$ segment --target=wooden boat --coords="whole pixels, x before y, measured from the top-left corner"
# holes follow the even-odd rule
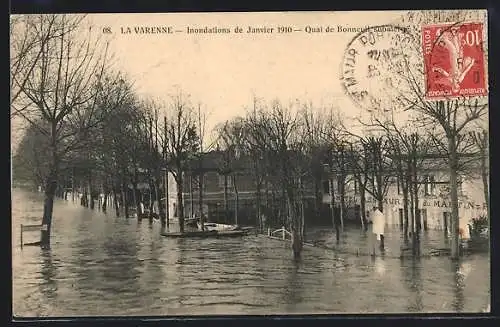
[[[247,235],[249,231],[241,230],[231,230],[219,231],[213,230],[211,231],[186,231],[182,233],[178,232],[164,232],[160,234],[163,236],[173,238],[220,238],[239,237]]]
[[[221,224],[217,223],[210,223],[206,222],[208,223],[204,223],[205,231],[235,231],[240,229],[238,225]],[[201,230],[202,230],[200,222],[197,222],[198,229]]]

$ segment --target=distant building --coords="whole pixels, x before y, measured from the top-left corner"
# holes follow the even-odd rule
[[[257,194],[252,158],[243,156],[237,159],[229,157],[222,151],[213,151],[204,155],[202,161],[193,161],[184,174],[183,196],[184,202],[184,217],[190,217],[199,213],[199,195],[198,178],[201,170],[203,177],[203,212],[210,221],[226,220],[231,223],[235,220],[236,192],[238,196],[238,223],[257,223]],[[443,163],[436,164],[436,159],[431,159],[431,164],[424,172],[420,172],[419,197],[420,223],[422,228],[435,229],[450,229],[450,217],[451,207],[449,195],[447,166]],[[321,224],[331,224],[331,210],[330,185],[334,184],[335,202],[335,211],[338,216],[340,203],[337,181],[325,168],[325,173],[316,191],[312,180],[305,180],[303,198],[307,208],[306,223]],[[476,168],[466,176],[462,175],[459,184],[459,205],[460,227],[466,230],[466,225],[474,218],[487,213],[480,171]],[[393,175],[390,179],[384,199],[384,212],[388,226],[398,227],[403,224],[403,193],[397,178]],[[347,175],[345,189],[345,199],[346,211],[344,217],[346,222],[350,221],[359,224],[361,219],[360,204],[360,187],[354,180],[351,175]],[[271,192],[265,193],[263,188],[261,196],[261,211],[272,220],[272,215],[278,215],[277,211],[273,211],[279,201],[279,194],[275,193],[273,202]],[[366,192],[366,211],[377,205],[373,196]],[[227,184],[227,202],[228,212],[225,212],[224,199],[224,189],[225,179]],[[175,190],[171,189],[170,199],[175,207],[177,200]],[[270,202],[276,204],[270,209]],[[313,212],[320,212],[317,217]]]
[[[193,161],[184,175],[183,195],[185,216],[189,217],[199,212],[199,189],[198,180],[201,170],[203,178],[203,213],[211,220],[226,220],[230,223],[234,222],[236,207],[238,201],[238,222],[252,224],[258,222],[257,211],[257,189],[253,172],[252,157],[242,156],[237,159],[222,151],[212,151],[204,155],[202,161]],[[261,199],[261,212],[268,217],[273,214],[270,205],[273,195],[262,188]],[[307,207],[311,209],[315,196],[310,182],[304,181],[304,190],[303,198]],[[228,211],[225,211],[225,184],[227,188],[226,196]],[[278,196],[274,194],[275,205]]]
[[[443,230],[451,231],[450,224],[451,205],[449,193],[449,176],[445,162],[437,162],[437,159],[428,159],[431,163],[419,176],[419,196],[418,207],[420,211],[420,225],[424,228]],[[458,187],[460,228],[467,232],[467,225],[472,218],[476,218],[487,213],[487,209],[484,196],[484,187],[478,167],[470,169],[470,173],[459,175]],[[383,212],[386,217],[387,225],[397,227],[403,225],[403,192],[397,177],[391,177],[387,187],[387,192],[384,198]],[[359,219],[360,191],[359,185],[349,176],[345,190],[345,202],[349,210],[347,219]],[[323,194],[323,203],[329,204],[331,200],[329,190],[330,180],[325,180]],[[371,210],[378,202],[366,191],[366,210]],[[338,192],[334,191],[336,205],[340,202]],[[330,176],[335,186],[336,184],[334,177]]]

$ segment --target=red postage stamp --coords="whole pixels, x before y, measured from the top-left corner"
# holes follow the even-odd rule
[[[482,96],[487,95],[487,87],[484,49],[483,45],[484,39],[483,33],[484,29],[483,23],[472,23],[450,24],[441,24],[422,26],[422,37],[425,71],[425,95],[427,99],[432,100],[453,97],[459,97]]]

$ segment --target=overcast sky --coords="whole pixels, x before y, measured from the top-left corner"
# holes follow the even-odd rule
[[[244,107],[252,104],[253,95],[266,100],[279,99],[286,103],[297,100],[310,102],[318,106],[335,106],[349,116],[358,115],[360,110],[343,90],[340,80],[342,58],[348,44],[357,32],[339,32],[337,28],[353,28],[391,23],[399,18],[402,12],[351,12],[311,13],[235,13],[185,14],[94,14],[90,18],[97,29],[111,27],[113,34],[106,37],[111,41],[111,50],[116,54],[116,66],[129,73],[141,94],[164,100],[178,88],[191,95],[194,102],[201,102],[210,112],[210,125],[244,113]],[[171,34],[135,34],[134,27],[171,27],[182,32]],[[231,34],[186,34],[187,28],[204,28],[205,26],[231,29]],[[257,27],[274,27],[273,33],[247,34],[248,26]],[[278,26],[289,26],[303,31],[281,34],[276,33]],[[306,33],[306,26],[324,28],[322,33]],[[243,33],[235,34],[233,29],[238,26],[242,27]],[[132,34],[122,34],[121,30],[127,31],[127,27],[131,28]],[[335,32],[326,32],[326,26],[331,26]]]

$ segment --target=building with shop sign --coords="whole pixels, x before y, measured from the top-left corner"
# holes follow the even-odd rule
[[[436,159],[429,159],[433,163],[419,175],[418,206],[420,212],[420,223],[423,229],[450,230],[450,223],[451,205],[449,191],[449,176],[446,165],[442,163],[436,163]],[[483,183],[480,169],[472,167],[467,174],[459,174],[458,191],[460,228],[464,231],[468,231],[467,225],[473,219],[487,214],[487,208]],[[387,227],[399,227],[403,225],[403,193],[397,178],[393,177],[388,180],[386,193],[383,202],[383,212],[386,218]],[[359,187],[353,178],[348,177],[345,189],[345,200],[348,210],[346,218],[350,220],[359,220],[360,193]],[[366,191],[366,210],[370,210],[378,204],[377,200]],[[328,186],[332,183],[325,180],[323,196],[323,203],[330,204],[331,198]],[[338,192],[334,191],[336,206],[340,201]],[[333,185],[337,185],[334,180]]]

